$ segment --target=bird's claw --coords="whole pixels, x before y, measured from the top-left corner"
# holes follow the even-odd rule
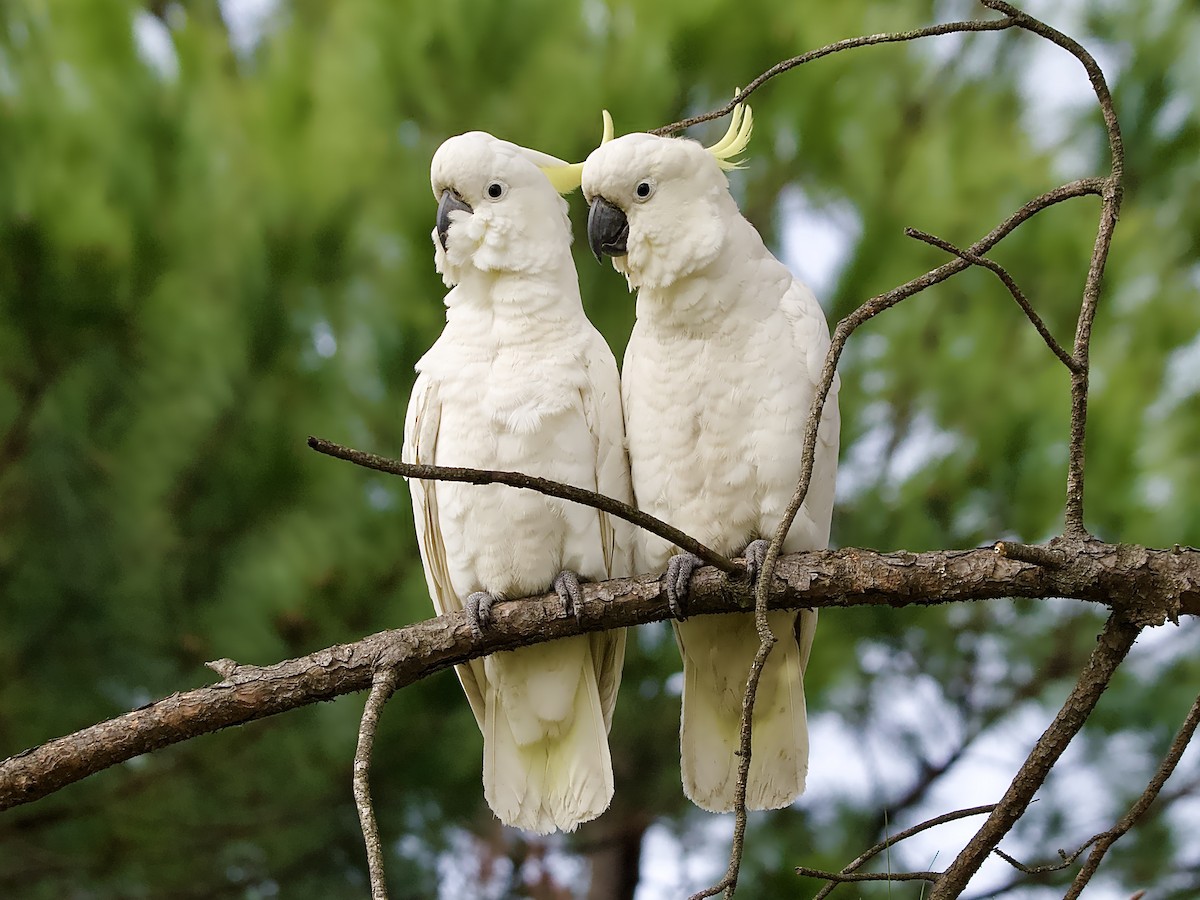
[[[746,562],[746,569],[752,587],[756,587],[765,562],[765,558],[769,547],[769,542],[764,539],[758,539],[749,543],[746,547],[743,554]]]
[[[492,609],[498,598],[492,593],[481,591],[475,591],[468,596],[465,606],[466,614],[474,635],[478,638],[482,637],[484,631],[493,624]]]
[[[691,579],[696,569],[704,565],[703,560],[691,553],[681,553],[673,556],[669,559],[665,576],[665,585],[669,607],[675,618],[681,621],[686,619],[686,609]]]
[[[581,621],[580,614],[580,608],[582,601],[579,576],[575,572],[568,570],[564,570],[554,579],[553,587],[563,605],[563,613],[574,617],[577,621]]]

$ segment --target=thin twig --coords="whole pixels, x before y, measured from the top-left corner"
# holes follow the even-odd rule
[[[371,687],[361,719],[353,769],[353,794],[364,839],[368,864],[372,900],[388,900],[382,844],[370,793],[369,774],[372,753],[378,720],[383,707],[396,688],[396,670],[391,668],[382,668],[373,674]]]
[[[1026,875],[1036,876],[1060,871],[1072,865],[1085,850],[1091,845],[1096,838],[1092,838],[1070,854],[1062,850],[1058,851],[1060,858],[1059,862],[1031,866],[1021,862],[997,847],[991,851],[1014,868]]]
[[[846,876],[854,872],[881,852],[908,838],[931,828],[953,821],[972,816],[988,814],[995,808],[995,803],[948,812],[903,830],[872,846],[840,871],[839,876]],[[836,888],[839,881],[830,880],[813,898],[813,900],[823,900]]]
[[[690,895],[689,900],[703,900],[706,898],[713,897],[720,893],[729,891],[736,888],[736,882],[727,869],[721,880],[709,887]]]
[[[1145,790],[1121,820],[1110,830],[1093,838],[1095,846],[1065,895],[1063,900],[1076,900],[1098,868],[1109,848],[1121,837],[1131,829],[1150,807],[1172,773],[1200,723],[1200,696],[1193,703],[1183,723],[1155,774]]]
[[[1005,18],[994,20],[974,20],[944,23],[904,32],[883,33],[841,40],[778,63],[755,78],[728,103],[708,113],[692,116],[683,120],[652,130],[651,134],[668,135],[692,126],[724,117],[765,83],[778,75],[802,65],[841,51],[879,44],[913,41],[928,37],[965,32],[999,31],[1014,27],[1018,20],[1010,14]]]
[[[345,460],[365,468],[413,479],[463,482],[475,484],[496,483],[529,490],[578,503],[616,516],[667,540],[729,574],[742,574],[745,569],[676,528],[651,515],[618,500],[593,491],[518,472],[412,464],[349,448],[311,435],[307,441],[309,448],[323,454]]]
[[[707,889],[693,895],[689,900],[700,900],[723,891],[726,898],[732,898],[736,890],[743,852],[747,820],[746,797],[751,756],[753,707],[756,700],[758,684],[767,658],[777,640],[770,630],[766,615],[766,603],[759,603],[756,596],[755,620],[760,642],[750,669],[746,687],[743,694],[739,735],[740,753],[734,800],[735,824],[729,863],[726,872],[718,883]]]
[[[1019,26],[1053,43],[1071,53],[1082,65],[1091,84],[1102,113],[1110,150],[1110,176],[1104,180],[1103,200],[1098,227],[1085,283],[1072,354],[1079,367],[1071,376],[1071,416],[1066,503],[1064,522],[1066,534],[1073,537],[1086,537],[1087,533],[1083,520],[1084,452],[1087,411],[1090,338],[1099,299],[1103,276],[1123,197],[1124,150],[1121,134],[1111,94],[1102,71],[1092,55],[1074,39],[1001,0],[980,0],[984,5],[1016,20]]]
[[[998,556],[1040,566],[1052,568],[1062,566],[1066,559],[1065,554],[1061,551],[1046,547],[1034,545],[1028,545],[1012,541],[999,541],[994,546],[994,551]]]
[[[905,228],[905,235],[936,247],[961,258],[973,265],[989,269],[1000,279],[1049,348],[1071,372],[1076,372],[1080,368],[1076,361],[1066,352],[1054,337],[1013,278],[1001,265],[990,259],[959,248],[950,242],[915,228]]]
[[[794,869],[797,875],[841,883],[850,882],[872,882],[915,881],[936,882],[942,873],[930,871],[923,871],[892,873],[852,873],[848,874],[838,873],[798,866]]]
[[[1131,648],[1141,628],[1114,614],[1109,617],[1092,653],[1074,688],[1053,721],[1031,751],[999,803],[981,828],[958,855],[932,889],[929,900],[951,900],[959,895],[990,853],[1023,813],[1053,767],[1090,715],[1116,670]]]

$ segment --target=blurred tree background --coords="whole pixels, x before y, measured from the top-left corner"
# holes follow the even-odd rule
[[[5,0],[0,22],[0,757],[213,677],[204,659],[268,663],[430,616],[404,484],[308,452],[308,433],[397,456],[414,363],[441,329],[444,288],[432,267],[429,157],[446,136],[477,128],[568,158],[581,159],[599,137],[601,107],[612,110],[619,132],[651,128],[712,107],[775,61],[840,38],[981,14],[968,2],[783,4],[769,0],[513,0],[509,2]],[[911,224],[965,246],[1038,191],[1107,169],[1103,132],[1082,71],[1062,52],[1014,30],[844,53],[780,77],[755,96],[756,135],[734,191],[770,243],[817,287],[831,318],[944,260],[901,234]],[[810,791],[794,809],[752,817],[743,887],[747,897],[809,896],[817,885],[790,874],[793,864],[838,868],[879,837],[941,811],[994,801],[1075,677],[1099,627],[1096,612],[1077,603],[998,603],[923,610],[864,609],[824,615],[807,681],[814,736]],[[1112,83],[1128,149],[1127,194],[1094,339],[1086,521],[1099,537],[1155,545],[1200,544],[1200,55],[1200,8],[1184,0],[1039,2],[1028,8],[1094,48]],[[159,751],[0,817],[0,896],[15,898],[362,898],[367,874],[349,783],[360,697],[350,697]],[[990,273],[970,271],[873,321],[852,339],[842,363],[844,436],[834,542],[889,550],[968,547],[1009,535],[1037,542],[1060,530],[1067,441],[1067,376]],[[679,897],[722,870],[731,823],[689,807],[678,788],[676,651],[665,626],[633,637],[613,733],[617,797],[607,815],[566,839],[533,840],[497,826],[481,800],[481,739],[451,672],[399,692],[382,717],[373,780],[394,897],[633,897]],[[1090,724],[1005,847],[1033,864],[1108,827],[1144,786],[1200,683],[1195,622],[1146,634]],[[1102,899],[1153,886],[1155,899],[1199,896],[1200,765],[1190,752],[1145,825],[1117,846],[1091,892]],[[1062,341],[1072,334],[1099,204],[1089,199],[1046,211],[996,250]],[[574,196],[577,262],[588,311],[621,357],[634,312],[622,278],[586,255],[583,200]],[[892,869],[947,864],[971,823],[893,850]],[[1062,896],[996,860],[975,881],[974,896]],[[859,897],[919,897],[912,884],[860,888]]]

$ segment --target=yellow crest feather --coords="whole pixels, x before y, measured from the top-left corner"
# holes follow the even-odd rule
[[[726,133],[718,142],[707,149],[714,157],[721,168],[727,170],[740,168],[741,162],[734,158],[746,150],[751,136],[753,125],[752,111],[749,106],[738,104],[733,110],[729,127]]]
[[[561,194],[567,194],[580,187],[582,178],[583,162],[558,166],[544,166],[540,168],[557,192]],[[603,129],[601,144],[606,143],[614,138],[614,128],[612,118],[607,110],[602,110]]]
[[[581,163],[558,166],[551,166],[541,167],[541,171],[545,174],[556,191],[561,194],[567,194],[578,188],[581,184],[583,164]]]

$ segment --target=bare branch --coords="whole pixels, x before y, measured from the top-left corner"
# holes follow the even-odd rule
[[[464,613],[439,617],[268,666],[236,665],[222,681],[171,696],[0,761],[0,810],[34,801],[90,775],[134,757],[185,740],[369,687],[376,669],[394,668],[397,690],[458,663],[499,651],[598,630],[672,619],[662,582],[655,575],[583,585],[578,620],[564,614],[557,594],[502,602],[495,607],[495,626],[476,638]],[[884,554],[858,549],[807,552],[778,558],[769,603],[772,609],[837,608],[866,605],[898,607],[1014,597],[1071,598],[1108,605],[1140,624],[1154,624],[1200,613],[1200,550],[1153,550],[1132,545],[1060,541],[1053,546],[1066,556],[1062,565],[1051,569],[1000,557],[991,549]],[[691,584],[689,615],[744,611],[749,602],[744,583],[706,566],[696,571]]]
[[[1196,698],[1159,767],[1145,790],[1121,820],[1110,830],[1093,838],[1095,846],[1065,895],[1063,900],[1076,900],[1098,868],[1109,848],[1121,837],[1130,830],[1147,811],[1172,773],[1200,723],[1200,697]]]
[[[1041,736],[997,806],[977,833],[946,870],[930,892],[930,900],[949,900],[959,895],[990,853],[1023,813],[1053,766],[1088,718],[1117,668],[1128,653],[1142,627],[1131,623],[1114,613],[1108,620],[1093,652],[1075,687],[1050,726]]]
[[[715,896],[720,893],[725,893],[728,897],[736,887],[736,872],[732,876],[728,869],[719,882],[713,885],[691,895],[687,900],[703,900],[707,898]]]
[[[1081,63],[1089,79],[1102,113],[1110,149],[1110,176],[1104,180],[1100,220],[1085,283],[1072,354],[1079,367],[1071,376],[1071,417],[1066,504],[1064,523],[1067,536],[1083,537],[1087,534],[1083,519],[1084,451],[1087,410],[1090,337],[1098,303],[1103,275],[1123,196],[1124,151],[1122,138],[1111,95],[1102,71],[1091,54],[1074,39],[1001,0],[980,0],[984,5],[1015,20],[1019,26],[1068,51]]]
[[[1095,839],[1094,837],[1071,854],[1059,849],[1060,862],[1055,863],[1030,866],[1021,862],[997,847],[992,852],[998,856],[1022,873],[1027,875],[1034,876],[1060,871],[1072,865]]]
[[[711,112],[695,116],[652,130],[651,134],[668,135],[692,126],[724,117],[765,83],[775,77],[799,66],[842,51],[886,43],[906,42],[934,36],[966,32],[1001,31],[1018,25],[1017,17],[1010,15],[999,20],[973,20],[938,24],[919,29],[901,32],[883,33],[841,40],[778,63],[755,78],[728,103]]]
[[[1109,142],[1113,180],[1119,182],[1124,168],[1123,142],[1111,95],[1102,71],[1093,56],[1077,41],[1006,2],[1002,0],[981,0],[982,5],[1003,14],[1019,26],[1065,49],[1079,60],[1089,79],[1101,110]]]
[[[910,837],[936,826],[968,817],[987,814],[994,810],[996,804],[991,804],[953,811],[935,817],[903,830],[874,845],[838,872],[839,880],[831,880],[814,896],[812,900],[824,900],[845,878],[881,852]]]
[[[463,482],[475,484],[504,484],[567,500],[609,513],[663,538],[731,575],[745,572],[725,557],[676,528],[644,512],[618,500],[593,491],[517,472],[412,464],[349,448],[311,435],[306,442],[310,448],[320,453],[351,462],[362,467],[389,474],[416,479]]]
[[[370,692],[366,701],[360,725],[353,769],[353,794],[363,834],[368,864],[372,900],[388,900],[383,851],[370,792],[369,775],[372,754],[378,720],[384,705],[394,691],[396,680],[395,670],[387,668],[378,670],[373,674]]]
[[[986,268],[993,272],[1003,283],[1050,349],[1071,372],[1079,371],[1080,367],[1072,357],[1065,351],[1054,337],[1010,274],[1001,265],[990,259],[962,249],[945,240],[914,228],[906,228],[906,235],[943,250],[964,260],[973,265]]]
[[[994,550],[999,556],[1041,566],[1055,567],[1063,565],[1064,559],[1062,552],[1044,547],[1033,546],[1011,541],[1001,541],[994,544]]]
[[[915,881],[936,882],[942,873],[930,871],[890,873],[835,873],[822,870],[797,866],[795,870],[796,874],[801,876],[817,878],[838,883],[849,882],[870,882]]]
[[[756,629],[760,639],[760,644],[749,671],[747,683],[743,696],[741,719],[739,727],[739,764],[734,799],[735,824],[729,863],[726,872],[718,883],[707,889],[694,894],[689,900],[698,900],[724,892],[725,899],[732,898],[736,890],[744,847],[745,833],[747,821],[746,797],[751,756],[753,708],[756,701],[758,684],[767,658],[777,640],[770,630],[766,615],[766,599],[760,601],[759,596],[766,597],[766,590],[760,586],[755,598],[755,613]]]

